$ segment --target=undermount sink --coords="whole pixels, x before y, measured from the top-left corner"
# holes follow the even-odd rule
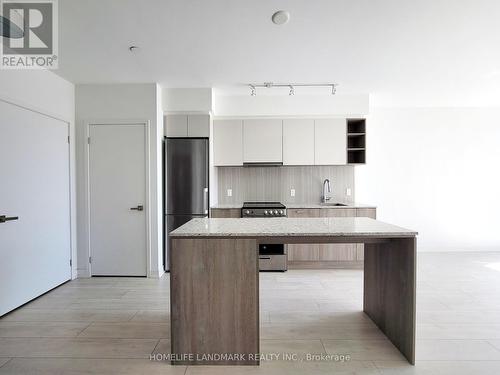
[[[321,205],[330,206],[347,206],[347,204],[330,202],[324,202],[326,203],[321,203]]]

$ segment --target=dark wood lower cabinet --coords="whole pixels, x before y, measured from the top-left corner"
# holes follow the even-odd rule
[[[364,244],[291,244],[287,245],[287,257],[289,268],[360,268],[363,266],[364,252]],[[288,217],[296,218],[305,217],[368,217],[376,219],[376,208],[315,208],[293,209],[288,209]],[[237,208],[211,208],[211,218],[239,218],[241,215],[241,210]]]
[[[288,255],[289,268],[362,268],[364,244],[290,244],[287,251]],[[316,208],[312,209],[288,209],[288,217],[367,217],[376,218],[376,208]]]
[[[172,364],[179,365],[211,364],[254,365],[259,364],[259,360],[248,355],[259,353],[259,265],[257,240],[252,239],[172,239],[170,280],[171,310],[171,340]],[[231,358],[220,357],[221,354],[232,354]]]
[[[180,237],[172,239],[170,283],[171,333],[171,344],[172,364],[181,365],[258,365],[260,361],[256,354],[260,353],[258,244],[262,241],[269,241],[269,237],[261,238],[224,238],[210,237],[202,238]],[[416,235],[409,233],[385,235],[375,232],[361,237],[328,236],[282,237],[276,235],[274,239],[279,243],[310,242],[340,244],[345,240],[365,244],[363,310],[405,357],[411,364],[415,364],[416,270]]]

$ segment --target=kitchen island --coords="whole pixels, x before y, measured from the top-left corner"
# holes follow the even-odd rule
[[[411,363],[415,361],[416,232],[369,218],[354,217],[350,218],[318,218],[194,219],[171,232],[171,294],[171,344],[172,364],[187,365],[205,364],[218,365],[259,365],[259,264],[258,243],[365,243],[363,310]]]

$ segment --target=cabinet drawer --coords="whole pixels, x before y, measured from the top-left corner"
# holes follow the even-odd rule
[[[287,216],[290,217],[294,218],[307,217],[319,217],[319,209],[288,209],[287,212]]]
[[[320,217],[356,217],[356,209],[354,208],[326,208],[318,210],[320,211]]]
[[[285,254],[283,255],[275,255],[269,256],[263,255],[259,256],[259,270],[262,271],[283,270],[283,271],[287,269],[287,255]]]

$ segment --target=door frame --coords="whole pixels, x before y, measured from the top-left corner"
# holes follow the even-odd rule
[[[139,119],[119,119],[115,120],[109,119],[104,120],[91,120],[85,121],[84,155],[84,168],[85,206],[86,218],[85,222],[86,236],[86,243],[88,272],[87,277],[92,277],[92,264],[90,261],[92,256],[91,241],[91,212],[90,208],[91,204],[90,193],[90,145],[88,141],[90,134],[91,126],[136,125],[143,125],[145,130],[145,172],[145,208],[144,210],[146,218],[146,241],[145,245],[146,255],[146,277],[151,277],[151,253],[152,249],[151,242],[151,208],[150,185],[151,174],[150,173],[150,145],[151,125],[149,120]]]
[[[69,222],[70,230],[69,237],[70,241],[69,246],[69,254],[70,280],[73,280],[77,278],[77,255],[76,236],[77,232],[76,225],[76,194],[75,153],[74,146],[75,142],[74,125],[73,121],[58,114],[50,112],[45,109],[35,106],[30,103],[22,101],[0,94],[0,101],[28,111],[60,121],[67,125],[68,143],[68,164],[69,196]]]

